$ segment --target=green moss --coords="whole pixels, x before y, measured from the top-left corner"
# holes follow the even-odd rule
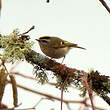
[[[11,61],[16,60],[20,60],[25,58],[25,54],[30,50],[33,44],[33,42],[28,41],[30,40],[25,40],[21,39],[22,35],[20,35],[17,29],[15,30],[9,35],[5,36],[1,36],[0,39],[0,47],[3,48],[2,58],[5,60],[10,60]]]

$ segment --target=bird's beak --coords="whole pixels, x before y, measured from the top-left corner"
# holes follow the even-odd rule
[[[38,39],[34,39],[39,42],[41,40]]]

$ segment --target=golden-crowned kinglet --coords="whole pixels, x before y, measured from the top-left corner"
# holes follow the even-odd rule
[[[42,51],[45,55],[50,57],[53,58],[57,59],[62,57],[66,57],[65,56],[71,48],[75,48],[86,49],[77,45],[78,44],[71,43],[67,41],[61,39],[57,37],[51,36],[42,36],[44,37],[40,37],[39,39],[36,39],[38,42]]]

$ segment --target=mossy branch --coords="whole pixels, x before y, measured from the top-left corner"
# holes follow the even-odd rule
[[[34,65],[36,65],[45,70],[48,70],[54,72],[54,75],[63,77],[64,79],[67,76],[69,76],[67,82],[68,84],[72,84],[70,83],[75,82],[76,86],[80,88],[84,92],[86,88],[80,84],[82,84],[82,79],[81,81],[82,76],[87,75],[87,80],[89,85],[92,90],[100,96],[110,105],[110,99],[107,95],[109,92],[110,94],[110,81],[109,76],[101,75],[101,73],[97,71],[92,70],[89,72],[88,73],[81,70],[76,69],[74,68],[70,68],[65,65],[59,63],[46,57],[45,57],[42,55],[32,50],[27,54],[25,56],[27,61]],[[105,98],[106,97],[108,98]]]
[[[6,36],[1,36],[0,39],[0,46],[3,51],[1,53],[1,59],[5,61],[10,61],[10,62],[18,60],[27,60],[30,64],[34,65],[35,69],[36,77],[40,79],[39,81],[42,83],[48,81],[48,73],[45,72],[48,71],[52,71],[54,76],[57,78],[57,84],[56,86],[61,89],[62,82],[63,84],[65,80],[66,80],[64,89],[66,90],[67,89],[69,85],[73,84],[80,89],[83,93],[83,95],[85,95],[87,91],[86,85],[84,85],[84,80],[82,80],[83,76],[86,76],[86,81],[88,84],[91,90],[92,90],[100,96],[110,105],[110,98],[107,96],[110,91],[110,80],[108,76],[102,75],[97,71],[92,70],[92,71],[87,72],[73,68],[70,68],[63,64],[61,64],[42,55],[38,53],[31,49],[33,43],[30,41],[29,40],[28,35],[20,34],[19,34],[18,30],[14,30],[10,35]]]
[[[25,58],[24,54],[28,52],[31,48],[33,43],[28,40],[29,39],[27,35],[25,35],[19,34],[19,32],[17,29],[13,31],[10,35],[4,36],[0,36],[0,46],[2,50],[3,48],[2,52],[2,56],[1,54],[2,60],[14,61],[13,62],[16,60],[18,60],[25,59]]]

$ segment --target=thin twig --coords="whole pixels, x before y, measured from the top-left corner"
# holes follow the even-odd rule
[[[5,62],[3,60],[2,65],[4,66],[5,70],[9,76],[10,73],[8,71],[6,65],[5,67]]]
[[[106,2],[103,0],[99,0],[109,13],[110,13],[110,9]]]
[[[35,110],[35,108],[24,108],[22,109],[13,109],[16,110]]]
[[[61,110],[63,110],[63,95],[64,91],[63,93],[63,88],[61,88]]]
[[[68,78],[68,75],[65,80],[64,80],[62,85],[61,86],[61,110],[63,110],[63,99],[64,87],[66,82]]]
[[[88,75],[84,74],[81,79],[82,79],[85,86],[88,92],[89,97],[91,102],[92,108],[93,110],[97,110],[96,109],[93,102],[93,92],[89,85],[87,81],[87,76]]]
[[[27,75],[22,74],[24,73],[15,72],[11,72],[11,73],[22,77],[25,78],[36,81],[39,81],[34,77],[29,76]],[[48,82],[49,85],[55,86],[56,84],[57,83]]]
[[[34,26],[33,25],[30,29],[25,32],[19,35],[24,35],[28,33],[36,27]]]
[[[31,89],[22,85],[18,84],[17,83],[17,87],[18,87],[25,90],[33,93],[36,94],[47,97],[47,98],[59,101],[60,101],[62,100],[58,97],[48,94],[44,93],[34,90]],[[84,104],[85,106],[84,102],[79,100],[80,101],[74,100],[64,100],[63,98],[63,102],[66,104],[70,103],[74,103],[79,104],[77,103],[81,104]],[[102,110],[106,110],[98,107],[94,107],[97,109]],[[91,107],[91,105],[89,104],[87,104],[86,103],[87,107]],[[7,82],[12,83],[10,81]]]

